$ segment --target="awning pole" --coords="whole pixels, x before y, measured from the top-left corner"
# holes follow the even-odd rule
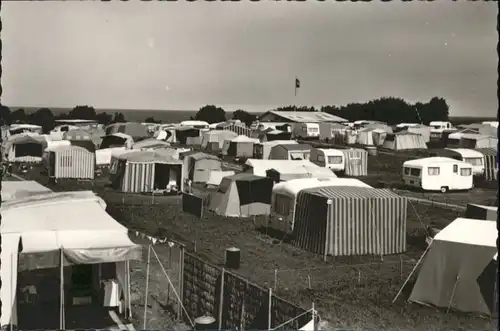
[[[61,248],[60,251],[60,329],[63,330],[65,329],[64,310],[65,310],[64,295],[64,257],[63,248]]]
[[[126,276],[127,274],[127,286],[128,296],[127,309],[128,307],[127,317],[130,318],[132,317],[131,308],[131,276],[130,271],[131,273],[130,266],[130,262],[128,259],[126,262],[126,267],[127,271]]]
[[[149,279],[150,265],[151,245],[148,245],[147,265],[146,278],[145,294],[144,313],[143,327],[144,331],[146,329],[147,319],[147,313],[148,295]]]
[[[11,253],[11,294],[12,296],[12,291],[14,288],[13,272],[17,272],[17,268],[14,268],[14,255],[15,254]],[[14,296],[13,304],[11,306],[10,328],[10,331],[13,331],[13,318],[14,304],[16,304],[16,302],[14,301],[16,297]]]

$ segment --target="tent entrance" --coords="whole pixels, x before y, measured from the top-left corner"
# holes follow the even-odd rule
[[[37,143],[23,143],[21,144],[17,144],[15,147],[15,156],[18,157],[29,156],[42,157],[43,152],[43,148],[41,144]]]
[[[109,315],[108,308],[103,306],[103,295],[100,289],[100,278],[105,279],[104,270],[105,265],[93,264],[89,265],[73,265],[64,267],[65,329],[107,329],[116,324]],[[60,267],[20,271],[18,275],[17,300],[18,329],[32,330],[37,329],[60,329]],[[113,263],[110,267],[115,267]]]
[[[49,155],[49,177],[55,177],[55,154],[54,152],[50,152]]]
[[[181,175],[180,166],[176,165],[169,164],[155,163],[154,182],[154,190],[169,190],[173,186],[177,186],[178,189],[180,189],[182,180]]]

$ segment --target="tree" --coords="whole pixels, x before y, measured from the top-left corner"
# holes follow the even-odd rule
[[[246,126],[251,126],[251,125],[257,118],[257,116],[255,115],[240,109],[233,112],[232,117],[232,119],[239,120],[244,123],[245,123]]]
[[[34,113],[29,116],[29,123],[41,126],[44,133],[47,133],[54,128],[54,123],[55,117],[51,110],[47,108],[43,108],[39,109]]]
[[[146,123],[161,123],[161,121],[159,120],[155,120],[154,117],[147,117],[145,120]]]
[[[103,112],[96,114],[95,120],[99,123],[104,125],[106,126],[112,122],[113,116],[110,114]]]
[[[113,117],[112,123],[121,123],[126,121],[125,118],[125,116],[120,112],[115,112],[114,115],[114,119]]]
[[[401,123],[420,123],[427,124],[432,121],[448,121],[449,115],[447,102],[442,98],[434,97],[427,103],[418,102],[414,104],[410,104],[400,98],[390,97],[384,97],[364,103],[353,103],[343,106],[323,106],[320,110],[352,121],[361,120],[371,120],[385,122],[391,125]]]
[[[96,118],[96,112],[94,108],[90,106],[86,105],[78,105],[72,109],[67,115],[68,120],[69,119],[76,119],[91,120],[95,120]]]
[[[20,123],[26,122],[27,118],[27,116],[24,109],[22,108],[20,108],[13,112],[11,118],[13,123],[19,122]]]
[[[215,123],[223,122],[226,121],[226,116],[225,111],[221,107],[217,107],[214,105],[206,105],[202,107],[198,111],[193,118],[194,120],[203,121],[204,121],[210,124]]]
[[[4,105],[0,104],[0,125],[11,125],[12,123],[12,116],[10,108]]]

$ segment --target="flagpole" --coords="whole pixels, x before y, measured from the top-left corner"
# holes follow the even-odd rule
[[[295,89],[294,92],[295,90],[294,94],[296,97],[297,92],[297,77],[295,77],[295,82],[294,83]]]

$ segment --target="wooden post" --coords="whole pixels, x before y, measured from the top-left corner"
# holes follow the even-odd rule
[[[218,329],[221,330],[222,330],[223,309],[224,294],[225,274],[225,268],[222,268],[221,273],[221,280],[220,289],[219,302],[218,321]]]
[[[180,322],[182,319],[182,306],[181,304],[183,300],[183,286],[184,288],[183,278],[184,272],[183,274],[184,264],[184,255],[185,249],[183,245],[180,246],[179,263],[179,294],[180,300],[178,303],[178,318]]]
[[[169,244],[169,261],[168,268],[172,269],[172,259],[171,255],[172,251],[172,248]],[[167,304],[169,304],[170,300],[170,285],[167,289]]]
[[[269,288],[268,295],[268,330],[271,330],[272,328],[272,298],[273,294],[272,293],[272,288]]]
[[[61,330],[65,330],[65,305],[64,298],[65,300],[64,281],[64,257],[63,248],[61,248],[60,251],[60,304],[60,326]]]
[[[278,269],[275,269],[274,274],[274,288],[276,291],[277,287],[277,279]]]

